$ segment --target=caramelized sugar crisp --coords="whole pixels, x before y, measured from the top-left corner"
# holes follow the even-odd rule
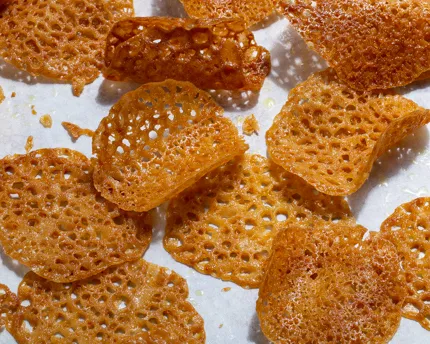
[[[237,158],[207,175],[170,202],[167,214],[166,234],[164,240],[164,247],[175,259],[194,268],[198,271],[225,280],[232,281],[243,287],[252,288],[258,287],[262,281],[263,273],[271,249],[273,238],[277,232],[277,225],[297,224],[309,224],[320,221],[326,222],[335,221],[352,224],[354,220],[347,204],[342,198],[329,196],[321,194],[300,178],[287,172],[280,167],[259,155],[245,155]]]
[[[194,183],[208,172],[227,162],[246,150],[247,146],[230,120],[221,116],[223,111],[206,92],[200,90],[190,83],[168,80],[162,83],[147,84],[132,92],[126,94],[111,110],[109,115],[102,120],[93,138],[93,153],[97,155],[94,179],[95,185],[104,197],[126,210],[147,211],[170,199]]]
[[[418,78],[420,74],[430,69],[430,42],[428,38],[430,34],[430,2],[417,0],[306,0],[280,0],[281,12],[285,14],[311,47],[324,57],[335,70],[341,79],[354,89],[361,90],[386,89],[409,84]]]
[[[84,129],[75,124],[68,122],[62,122],[62,125],[67,132],[68,132],[71,137],[73,141],[75,141],[84,135],[89,137],[93,137],[94,133],[95,132],[89,129]]]
[[[184,6],[185,10],[190,17],[195,18],[210,18],[214,19],[221,18],[231,18],[240,19],[246,22],[248,26],[258,23],[273,13],[275,6],[275,0],[202,0],[180,0]]]
[[[363,227],[346,227],[339,224],[324,227],[316,226],[309,228],[293,226],[281,231],[275,239],[272,253],[257,302],[257,311],[264,334],[273,342],[282,343],[387,343],[395,333],[400,323],[402,302],[406,294],[405,283],[399,270],[400,262],[394,246],[389,242],[376,236],[369,241],[362,242],[361,238],[365,231]]]
[[[80,95],[85,85],[96,79],[103,64],[105,41],[108,33],[113,23],[118,20],[133,15],[133,0],[35,0],[30,3],[26,0],[15,0],[5,7],[0,8],[0,55],[8,62],[34,75],[39,75],[72,83],[74,95]]]
[[[96,276],[69,284],[59,284],[45,280],[31,272],[25,276],[19,287],[18,294],[20,302],[26,300],[29,305],[20,307],[8,329],[19,344],[32,343],[51,343],[55,342],[74,343],[204,343],[205,335],[203,319],[186,299],[188,295],[188,287],[185,279],[173,271],[163,268],[140,259],[140,260],[112,267]]]
[[[0,332],[9,320],[12,314],[17,310],[19,303],[16,295],[10,291],[6,285],[0,284]]]
[[[402,266],[406,279],[408,287],[408,294],[403,307],[403,315],[407,318],[418,321],[425,329],[430,330],[430,262],[430,198],[418,198],[397,208],[394,213],[385,220],[381,227],[381,231],[385,239],[390,240],[396,247],[402,262]]]
[[[97,274],[112,265],[139,258],[149,245],[152,231],[144,214],[126,213],[101,197],[93,187],[92,168],[89,160],[80,153],[67,149],[42,149],[23,155],[17,155],[0,160],[0,241],[6,253],[14,259],[27,266],[40,276],[56,282],[68,282],[85,278]]]
[[[268,150],[272,159],[291,173],[299,175],[321,192],[332,195],[349,195],[358,190],[368,177],[375,160],[387,150],[416,129],[430,121],[430,111],[423,109],[411,101],[389,91],[379,92],[356,92],[340,82],[332,69],[315,74],[291,91],[287,102],[266,135]]]
[[[105,77],[112,80],[131,80],[142,83],[163,81],[170,78],[185,81],[189,81],[198,87],[205,89],[252,90],[259,90],[270,71],[270,53],[264,48],[256,44],[252,32],[246,30],[244,23],[236,20],[202,20],[171,18],[151,17],[153,18],[132,18],[118,22],[112,29],[107,40],[105,67],[103,71]]]
[[[246,117],[243,123],[242,128],[244,134],[249,136],[255,133],[258,135],[258,131],[260,130],[260,127],[258,122],[254,115],[255,114],[249,115],[251,116]]]

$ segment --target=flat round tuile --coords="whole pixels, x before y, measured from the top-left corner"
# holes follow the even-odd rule
[[[19,306],[18,299],[16,295],[10,291],[10,290],[5,284],[0,284],[0,332],[3,328],[5,326]]]
[[[112,80],[130,80],[141,83],[156,82],[172,79],[191,82],[197,87],[204,89],[249,90],[256,91],[260,90],[266,77],[270,72],[271,63],[269,51],[257,44],[251,31],[247,30],[243,22],[236,20],[203,20],[157,17],[131,18],[117,22],[112,29],[107,39],[104,74],[105,78]]]
[[[352,88],[359,90],[387,89],[405,85],[414,81],[424,72],[430,69],[430,42],[428,38],[430,34],[430,1],[418,0],[279,0],[279,11],[284,14],[303,37],[310,47],[320,54],[336,71],[340,78]]]
[[[111,266],[140,258],[150,243],[152,232],[149,216],[120,210],[117,206],[103,199],[93,186],[92,167],[90,160],[80,153],[69,149],[41,149],[25,155],[8,156],[0,161],[0,242],[6,254],[17,260],[42,277],[57,282],[69,282],[89,277],[98,273]]]
[[[164,343],[168,344],[181,343],[197,344],[205,342],[204,322],[192,305],[187,301],[188,291],[187,281],[175,272],[140,259],[110,268],[91,278],[67,284],[58,284],[44,279],[31,272],[25,276],[18,289],[19,302],[28,304],[20,307],[13,315],[7,328],[19,344],[54,343]]]
[[[172,198],[191,185],[207,173],[246,151],[248,147],[238,133],[237,129],[229,119],[222,117],[223,109],[217,105],[207,93],[186,82],[168,80],[161,83],[150,83],[124,95],[112,108],[109,115],[102,120],[93,138],[93,153],[97,155],[94,177],[95,187],[101,192],[102,196],[126,210],[147,211]]]
[[[30,2],[26,0],[15,0],[0,8],[0,55],[7,62],[22,70],[26,71],[33,75],[46,77],[72,83],[74,95],[79,96],[82,92],[85,85],[94,81],[98,76],[103,65],[105,41],[111,27],[115,21],[134,15],[133,0],[35,0]]]
[[[274,343],[373,343],[377,344],[387,343],[395,333],[400,323],[402,303],[406,294],[405,280],[400,272],[400,261],[394,246],[390,242],[372,234],[368,240],[362,242],[362,236],[367,230],[360,226],[355,227],[332,224],[333,225],[307,227],[291,226],[281,231],[275,239],[273,250],[257,302],[257,311],[263,333]]]
[[[196,0],[180,0],[184,6],[185,10],[190,17],[195,18],[209,18],[213,19],[222,18],[229,18],[240,19],[246,22],[248,27],[262,21],[273,13],[276,7],[275,4],[276,0]]]
[[[263,278],[264,271],[278,227],[293,224],[311,224],[315,222],[336,222],[353,225],[355,221],[345,200],[340,197],[333,197],[321,194],[299,177],[289,173],[269,160],[259,155],[247,155],[238,157],[208,174],[192,186],[170,201],[167,213],[166,231],[163,243],[165,248],[175,260],[188,265],[200,272],[224,280],[233,282],[245,288],[258,288]]]
[[[289,98],[280,113],[276,116],[271,128],[266,132],[266,141],[270,157],[278,164],[291,173],[297,174],[321,192],[331,195],[350,195],[359,189],[368,178],[375,160],[394,145],[418,128],[430,122],[430,111],[422,108],[413,102],[391,91],[382,91],[358,92],[351,89],[340,81],[333,70],[329,69],[312,75],[305,81],[289,92]]]
[[[430,330],[430,235],[430,197],[422,197],[400,206],[385,220],[381,226],[381,233],[384,238],[392,242],[396,247],[402,263],[402,270],[406,278],[408,289],[408,295],[403,306],[403,316],[416,321],[420,323],[425,329]]]

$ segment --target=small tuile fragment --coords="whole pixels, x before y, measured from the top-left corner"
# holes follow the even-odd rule
[[[66,284],[58,284],[46,280],[31,272],[25,276],[18,289],[19,301],[29,300],[29,305],[20,307],[7,326],[8,330],[20,344],[47,343],[59,342],[70,343],[183,343],[197,344],[205,342],[204,320],[187,300],[188,290],[187,281],[175,272],[140,259],[139,260],[112,267],[99,274],[88,279]],[[27,323],[32,327],[28,330]]]
[[[34,145],[34,140],[33,136],[29,136],[26,141],[25,148],[26,153],[28,153],[33,149]]]
[[[367,179],[375,160],[395,144],[418,128],[430,122],[430,111],[422,108],[413,102],[391,91],[365,92],[357,92],[340,82],[333,70],[329,69],[315,74],[290,92],[289,99],[275,119],[271,127],[265,135],[269,154],[273,161],[292,173],[297,174],[321,192],[331,195],[349,195],[358,190]]]
[[[0,15],[0,55],[9,63],[36,76],[42,76],[72,83],[74,95],[79,96],[82,92],[85,85],[94,81],[97,77],[103,64],[105,41],[112,24],[118,20],[131,16],[133,12],[133,0],[36,0],[29,2],[25,0],[15,0],[6,7],[2,8]]]
[[[264,48],[256,44],[253,34],[245,26],[243,22],[235,20],[202,20],[156,17],[149,18],[130,18],[116,23],[108,36],[103,73],[106,78],[112,80],[132,80],[140,83],[157,82],[172,79],[191,82],[197,87],[204,89],[246,90],[260,91],[266,76],[270,73],[270,53]]]
[[[226,287],[222,289],[222,292],[229,292],[231,289],[231,287]]]
[[[430,330],[430,296],[429,292],[430,288],[430,246],[429,242],[430,232],[430,197],[425,198],[419,198],[400,206],[385,220],[381,226],[381,232],[384,238],[392,242],[396,247],[402,263],[402,270],[406,277],[408,289],[408,295],[403,306],[403,316],[416,321],[420,323],[425,329]]]
[[[223,324],[220,324],[219,326],[220,330],[223,326]]]
[[[52,126],[52,119],[50,115],[48,114],[46,114],[40,117],[40,122],[43,126],[43,127],[47,128],[51,128]]]
[[[35,108],[35,105],[31,105],[31,111],[32,115],[37,115],[37,112]]]
[[[2,87],[0,87],[0,105],[5,99],[5,97],[4,92]]]
[[[62,125],[71,137],[73,141],[79,140],[78,139],[82,136],[84,136],[93,137],[94,133],[94,131],[87,129],[80,128],[78,125],[68,122],[62,122]]]
[[[430,69],[430,1],[407,0],[280,0],[280,12],[286,15],[294,26],[308,43],[310,47],[322,55],[336,71],[340,79],[347,83],[350,87],[359,90],[387,89],[405,85],[414,81],[423,73]]]
[[[0,284],[0,332],[2,329],[10,319],[11,315],[17,310],[18,306],[18,299],[16,295],[10,291],[6,285]]]
[[[327,196],[318,192],[300,178],[287,172],[269,160],[259,155],[247,155],[239,157],[211,172],[175,198],[170,201],[167,213],[166,233],[163,242],[165,248],[175,260],[188,265],[200,272],[224,280],[233,282],[245,288],[258,288],[261,282],[274,237],[279,225],[285,226],[288,224],[338,221],[347,224],[354,224],[355,220],[351,214],[348,204],[343,198]]]
[[[366,230],[360,226],[355,227],[333,224],[329,226],[315,226],[308,227],[292,226],[280,231],[276,238],[264,280],[260,289],[257,304],[257,312],[263,333],[273,343],[337,343],[341,344],[360,343],[385,344],[391,339],[400,324],[402,303],[406,295],[405,281],[400,272],[400,261],[394,246],[388,241],[372,235],[369,240],[362,241],[362,237]]]
[[[6,254],[17,260],[41,276],[50,280],[63,283],[82,279],[97,274],[110,266],[139,258],[147,248],[151,239],[152,231],[147,214],[126,213],[102,198],[93,186],[91,162],[83,154],[67,149],[41,149],[25,155],[8,156],[0,161],[0,242]]]
[[[257,120],[254,115],[255,114],[253,114],[249,116],[245,118],[245,119],[242,126],[243,134],[250,136],[255,133],[256,134],[258,135],[258,131],[260,130],[259,124]]]
[[[275,8],[275,0],[229,0],[225,1],[213,0],[180,0],[184,6],[185,10],[190,17],[195,18],[210,18],[214,19],[221,18],[231,18],[244,20],[247,24],[247,26],[251,26],[263,20],[274,12]]]
[[[17,92],[12,92],[11,94],[11,98],[15,98],[17,94],[15,93]]]
[[[126,210],[147,211],[170,199],[194,183],[207,173],[246,151],[247,146],[231,121],[222,116],[224,110],[214,102],[210,95],[187,82],[168,80],[161,83],[150,83],[124,95],[112,108],[109,115],[102,120],[93,138],[93,153],[97,156],[94,176],[95,188],[101,192],[102,196]]]

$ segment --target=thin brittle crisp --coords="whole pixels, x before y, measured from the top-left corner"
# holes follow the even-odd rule
[[[337,225],[308,228],[293,226],[281,231],[274,241],[273,251],[257,301],[257,311],[263,333],[274,343],[337,343],[341,344],[360,343],[382,344],[388,342],[396,331],[400,323],[402,302],[406,294],[405,281],[399,270],[400,264],[395,248],[391,243],[376,236],[366,241],[360,240],[366,230],[361,227],[348,227]]]
[[[381,231],[384,238],[389,240],[394,243],[400,256],[402,263],[402,269],[405,274],[408,287],[408,294],[403,307],[403,315],[407,318],[418,321],[425,329],[430,330],[430,198],[418,198],[397,208],[394,213],[385,220],[381,227]]]
[[[285,171],[280,167],[260,155],[246,155],[237,158],[210,173],[170,202],[167,214],[166,234],[164,240],[164,247],[176,260],[191,266],[202,273],[226,280],[232,281],[244,287],[256,288],[260,285],[265,267],[277,229],[278,224],[284,225],[297,223],[308,224],[319,221],[327,222],[334,221],[351,224],[355,221],[351,214],[347,203],[341,197],[333,197],[321,194],[300,178]]]
[[[300,176],[321,192],[332,195],[348,195],[358,190],[368,177],[375,160],[386,151],[417,128],[430,122],[430,111],[420,107],[413,102],[390,91],[378,92],[356,92],[340,82],[332,69],[315,74],[291,91],[287,102],[266,135],[268,150],[272,159],[288,171]]]
[[[17,0],[4,7],[0,8],[0,55],[8,62],[34,75],[40,75],[51,78],[72,82],[74,95],[80,95],[85,85],[94,81],[98,76],[103,63],[104,55],[105,41],[112,24],[118,20],[133,15],[133,0],[58,0],[54,1],[46,0]]]
[[[197,88],[190,83],[168,80],[162,83],[154,83],[143,85],[138,89],[123,96],[117,104],[112,107],[109,115],[102,120],[93,138],[93,153],[97,155],[94,179],[95,185],[104,197],[126,210],[147,211],[170,199],[195,182],[207,173],[246,151],[247,146],[230,120],[222,116],[223,110],[212,99],[209,94]]]
[[[2,330],[3,326],[5,326],[10,319],[11,315],[17,310],[18,306],[18,300],[15,294],[10,291],[6,285],[0,284],[0,331]]]
[[[205,89],[247,90],[259,90],[270,71],[270,53],[264,48],[256,44],[252,32],[247,30],[243,22],[235,20],[200,20],[173,18],[152,17],[150,18],[132,18],[121,21],[115,24],[108,37],[105,58],[105,66],[103,73],[106,78],[113,80],[132,80],[140,83],[157,82],[172,79],[189,81],[198,87]]]
[[[93,187],[91,162],[80,153],[67,149],[41,149],[25,155],[17,155],[0,159],[0,241],[6,253],[45,278],[58,282],[68,282],[85,278],[96,274],[113,265],[139,258],[148,246],[151,239],[152,231],[144,214],[127,213],[119,209],[113,204],[103,199]]]
[[[430,1],[424,0],[280,0],[281,12],[285,14],[311,47],[323,56],[336,71],[340,78],[351,87],[360,90],[386,89],[409,84],[418,78],[420,74],[430,69]]]
[[[140,259],[110,268],[100,274],[87,279],[69,284],[59,284],[45,280],[31,272],[25,276],[18,289],[18,295],[21,305],[25,300],[28,305],[19,307],[8,324],[7,329],[15,338],[19,344],[60,343],[183,343],[205,343],[204,321],[191,304],[187,301],[188,291],[187,281],[175,272]]]
[[[274,12],[275,5],[278,0],[180,0],[189,16],[195,18],[210,18],[214,19],[221,18],[232,18],[244,20],[247,24],[249,26],[253,25],[263,20]]]

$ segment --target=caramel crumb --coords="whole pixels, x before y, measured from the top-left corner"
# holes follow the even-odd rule
[[[40,123],[46,128],[51,128],[52,126],[52,119],[50,115],[48,114],[44,115],[40,118]]]
[[[231,290],[231,287],[226,287],[222,289],[222,292],[227,292]]]
[[[5,98],[4,93],[2,88],[0,86],[0,103],[2,103],[3,102]]]
[[[222,328],[223,326],[223,324],[221,324],[220,323],[219,328]]]
[[[32,149],[34,145],[33,142],[33,136],[29,136],[27,139],[25,146],[25,149],[26,153],[29,153]]]
[[[249,136],[255,133],[258,134],[258,132],[260,128],[258,122],[255,117],[254,114],[252,114],[245,119],[243,123],[242,128],[244,134]]]
[[[35,109],[35,105],[31,105],[31,111],[32,115],[37,115],[37,111]]]
[[[81,128],[77,125],[72,123],[66,122],[62,122],[62,125],[66,131],[68,131],[69,134],[72,138],[74,142],[82,136],[85,135],[89,137],[93,137],[94,133],[92,130],[88,129],[83,129]]]
[[[15,98],[16,96],[16,92],[12,92],[11,94],[11,98]]]

